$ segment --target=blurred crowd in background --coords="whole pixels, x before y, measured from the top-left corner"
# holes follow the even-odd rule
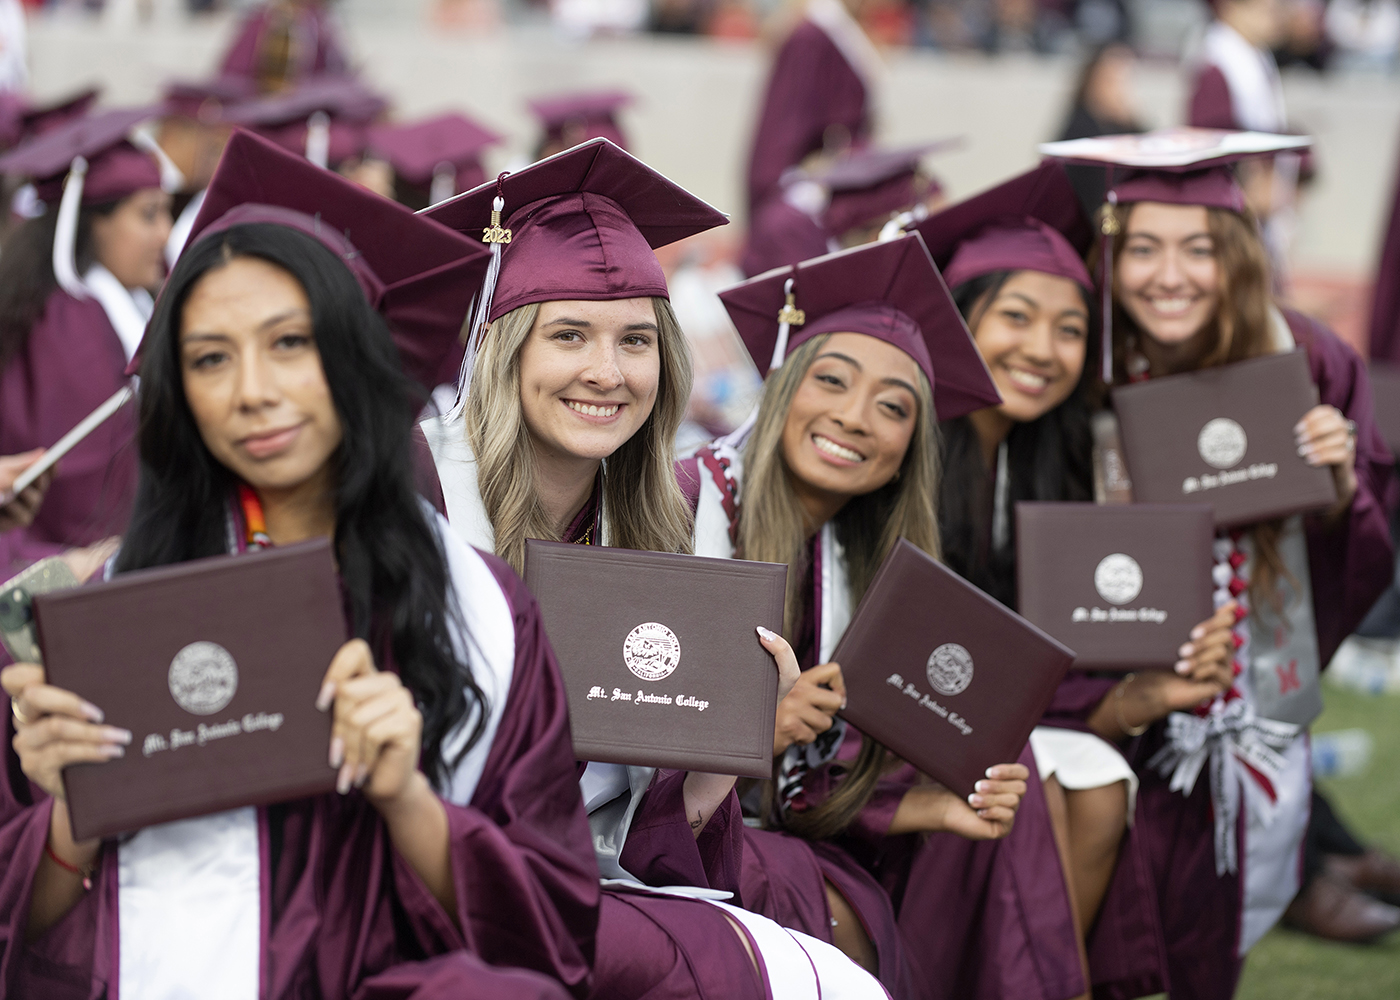
[[[1209,9],[1200,0],[864,0],[858,17],[873,40],[882,45],[922,47],[952,51],[1074,53],[1112,41],[1126,42],[1145,54],[1176,57],[1209,20]],[[653,32],[745,39],[780,31],[789,4],[782,0],[423,0],[439,23],[471,26],[552,20],[564,31],[574,34]],[[1299,65],[1319,71],[1394,71],[1400,47],[1400,0],[1271,0],[1278,9],[1279,35],[1273,47],[1280,66]],[[147,18],[168,5],[199,14],[253,7],[255,0],[13,0],[22,6],[96,13],[119,4]],[[393,4],[392,0],[358,0],[360,6]]]

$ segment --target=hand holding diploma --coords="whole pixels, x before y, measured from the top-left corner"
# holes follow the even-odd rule
[[[814,742],[819,734],[831,728],[835,715],[846,705],[846,691],[839,663],[832,662],[820,665],[801,673],[787,695],[780,698],[776,720],[773,753],[776,758],[793,745],[805,745]]]
[[[1013,763],[996,765],[986,770],[986,778],[977,782],[973,793],[965,800],[935,781],[917,785],[905,793],[891,823],[889,835],[913,832],[950,832],[971,840],[1001,839],[1011,832],[1017,810],[1026,792],[1029,770],[1025,765]]]
[[[1332,471],[1338,494],[1337,502],[1330,512],[1335,515],[1348,508],[1357,491],[1357,481],[1355,469],[1355,427],[1337,407],[1323,404],[1310,409],[1294,428],[1300,456],[1314,467],[1329,467]]]
[[[12,489],[25,470],[44,457],[44,449],[38,448],[17,455],[0,456],[0,532],[28,526],[36,516],[44,495],[53,477],[52,470],[45,471],[32,484],[17,492]]]

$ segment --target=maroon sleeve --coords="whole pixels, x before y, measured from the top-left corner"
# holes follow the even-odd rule
[[[1214,65],[1206,65],[1200,68],[1194,81],[1187,111],[1187,124],[1194,127],[1229,129],[1236,129],[1240,127],[1236,120],[1227,81],[1222,71]]]
[[[514,966],[544,973],[560,981],[580,998],[589,994],[600,891],[587,820],[578,786],[563,684],[533,597],[506,563],[482,552],[513,610],[517,651],[509,697],[478,787],[469,806],[447,806],[458,911],[455,927],[407,864],[396,856],[395,870],[405,908],[429,954],[464,948],[492,964]]]
[[[1400,176],[1397,177],[1376,276],[1370,323],[1370,359],[1400,362],[1400,280],[1396,280],[1400,273]]]
[[[865,85],[825,32],[814,23],[804,20],[793,30],[777,54],[760,109],[748,169],[749,208],[751,215],[776,189],[783,171],[799,162],[810,153],[822,149],[829,126],[844,127],[852,140],[862,140],[869,129]]]
[[[1394,576],[1394,557],[1387,518],[1396,501],[1393,458],[1375,422],[1371,389],[1364,362],[1351,347],[1317,321],[1290,310],[1284,313],[1296,339],[1306,350],[1321,402],[1335,407],[1356,424],[1356,494],[1345,518],[1330,525],[1322,514],[1305,518],[1320,661],[1327,664],[1344,638],[1354,630]]]
[[[220,76],[250,77],[255,76],[258,47],[258,43],[268,18],[267,8],[257,8],[243,21],[233,42],[224,56],[221,67]]]
[[[446,517],[447,513],[440,480],[430,446],[420,425],[415,425],[411,436],[414,479],[417,490],[422,497],[430,502],[438,513]]]
[[[621,858],[622,867],[645,883],[652,886],[688,885],[732,892],[738,897],[743,851],[743,818],[737,793],[733,788],[697,838],[690,829],[683,802],[684,771],[660,770],[640,803],[629,828]]]
[[[1121,680],[1122,676],[1108,676],[1083,672],[1070,671],[1058,686],[1050,704],[1042,718],[1042,724],[1060,728],[1072,729],[1089,732],[1087,721],[1103,700]]]

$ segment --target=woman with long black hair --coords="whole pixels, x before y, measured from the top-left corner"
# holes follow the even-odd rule
[[[154,304],[151,295],[164,276],[163,246],[171,226],[169,195],[163,192],[157,160],[127,142],[129,130],[151,115],[148,110],[118,110],[78,119],[53,129],[0,158],[0,172],[31,179],[45,210],[8,233],[0,259],[0,454],[12,454],[51,445],[127,383],[123,372],[136,349]],[[70,546],[87,546],[123,530],[136,482],[135,406],[126,405],[61,460],[44,505],[30,526],[11,535],[9,547],[14,561],[30,561]]]
[[[60,776],[64,766],[121,757],[132,739],[80,696],[46,684],[42,666],[21,663],[3,672],[16,730],[0,798],[1,996],[86,997],[95,987],[109,995],[258,997],[396,995],[512,998],[580,996],[588,990],[598,888],[573,770],[564,693],[532,599],[507,566],[462,544],[415,491],[410,433],[421,399],[402,371],[386,319],[404,336],[403,317],[454,334],[483,255],[467,240],[241,133],[226,152],[189,246],[169,278],[141,351],[140,493],[113,574],[325,536],[333,540],[351,639],[330,662],[317,704],[335,719],[328,760],[338,769],[337,792],[268,807],[244,808],[144,829],[118,841],[73,841]]]

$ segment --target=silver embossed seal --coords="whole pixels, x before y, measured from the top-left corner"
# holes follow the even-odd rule
[[[665,625],[653,621],[637,625],[626,637],[623,651],[624,661],[631,672],[642,680],[653,681],[664,679],[674,672],[679,663],[681,652],[678,637]]]
[[[238,684],[238,668],[231,654],[219,644],[208,641],[197,641],[181,649],[172,660],[168,674],[169,690],[176,703],[184,710],[196,715],[209,715],[224,709],[235,695]]]
[[[1094,584],[1097,591],[1104,600],[1115,605],[1125,604],[1137,597],[1143,586],[1144,578],[1140,565],[1132,557],[1122,553],[1114,553],[1103,558],[1096,568],[1094,575]]]
[[[1210,465],[1219,469],[1228,469],[1234,467],[1243,459],[1247,449],[1247,436],[1242,426],[1234,420],[1222,417],[1209,420],[1199,433],[1197,442],[1199,454]]]
[[[946,643],[936,648],[930,656],[927,665],[927,676],[930,683],[941,695],[950,696],[962,693],[969,685],[973,677],[974,669],[973,659],[965,647],[955,643]]]

